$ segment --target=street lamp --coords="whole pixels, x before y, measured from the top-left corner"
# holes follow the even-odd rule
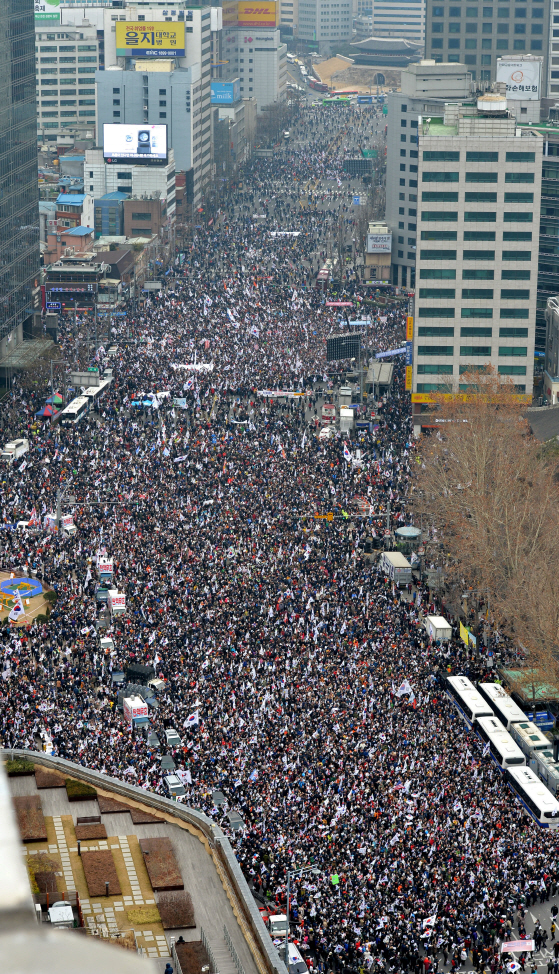
[[[284,958],[286,968],[289,968],[289,955],[288,951],[289,933],[290,892],[290,888],[291,876],[300,876],[310,872],[316,875],[320,875],[321,871],[317,867],[311,866],[301,867],[287,871],[287,892],[286,915],[285,951]]]

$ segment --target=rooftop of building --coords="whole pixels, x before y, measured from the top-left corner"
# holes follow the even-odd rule
[[[59,204],[78,205],[83,204],[87,194],[79,194],[61,193],[57,198],[56,202]]]
[[[18,929],[28,937],[38,955],[33,965],[20,963],[17,971],[76,970],[89,973],[88,957],[101,939],[108,945],[96,969],[109,974],[126,974],[130,971],[162,972],[169,961],[177,974],[188,970],[192,951],[206,951],[208,968],[229,971],[241,974],[286,974],[285,968],[270,939],[227,837],[210,819],[195,809],[48,754],[31,751],[5,752],[7,779],[0,767],[0,815],[3,831],[3,872],[10,885],[0,882],[0,951],[4,931]],[[57,937],[49,910],[55,902],[66,902],[70,926],[58,936],[60,956],[56,965],[41,967],[42,952],[36,941],[43,941],[47,951]],[[65,950],[74,955],[74,967],[62,959]],[[1,913],[11,911],[12,923],[8,925]],[[185,946],[174,944],[182,936]],[[138,953],[149,959],[141,964]]]
[[[116,191],[105,194],[95,201],[97,202],[104,200],[120,201],[123,200],[128,199],[130,194],[119,191]]]
[[[80,225],[73,228],[66,229],[62,229],[59,231],[61,234],[73,236],[86,236],[94,233],[94,228],[89,227]]]

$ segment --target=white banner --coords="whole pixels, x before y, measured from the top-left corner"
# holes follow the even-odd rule
[[[497,58],[496,81],[506,84],[506,95],[509,100],[541,100],[541,80],[542,58],[511,60],[513,59]]]

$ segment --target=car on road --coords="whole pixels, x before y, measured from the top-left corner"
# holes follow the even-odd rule
[[[185,795],[185,789],[179,777],[173,773],[168,775],[164,776],[163,781],[164,787],[169,797],[174,798],[180,797]]]
[[[182,747],[182,740],[177,732],[174,728],[170,728],[165,730],[165,734],[167,745],[172,748]]]

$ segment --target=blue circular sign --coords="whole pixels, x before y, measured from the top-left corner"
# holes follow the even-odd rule
[[[19,578],[7,579],[0,582],[0,592],[10,597],[14,597],[18,595],[23,598],[30,598],[42,594],[43,590],[42,584],[35,579],[27,577],[21,577]]]

